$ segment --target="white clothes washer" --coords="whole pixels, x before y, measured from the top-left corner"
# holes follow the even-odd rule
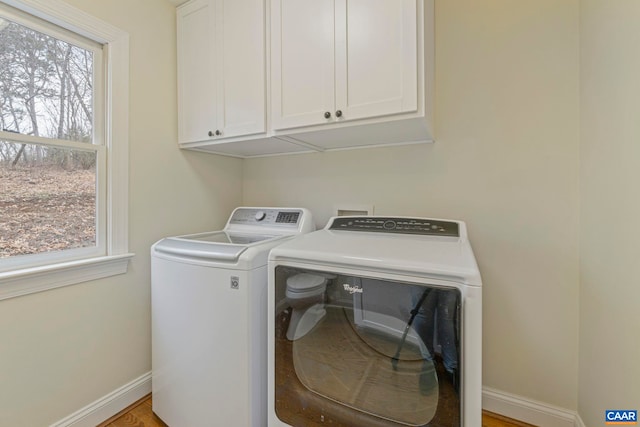
[[[364,217],[333,217],[324,229],[307,234],[276,247],[269,253],[268,334],[268,410],[270,427],[290,426],[301,427],[333,425],[338,427],[443,426],[477,427],[481,425],[482,319],[482,282],[464,222],[422,218],[368,216]]]
[[[315,230],[311,213],[303,208],[261,208],[241,207],[234,210],[223,230],[162,239],[151,247],[152,329],[152,378],[153,410],[169,427],[190,427],[219,426],[252,427],[265,426],[267,417],[266,361],[267,341],[267,255],[272,248],[297,235]]]

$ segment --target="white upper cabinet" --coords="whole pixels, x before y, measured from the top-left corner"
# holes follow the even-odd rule
[[[434,18],[434,0],[191,0],[177,7],[179,140],[181,147],[241,157],[245,157],[383,145],[428,142],[433,141]]]
[[[272,0],[271,5],[271,65],[272,125],[275,129],[325,123],[324,113],[335,111],[335,67],[334,0]]]
[[[418,108],[418,20],[416,0],[271,0],[271,108],[273,129],[277,130],[324,124],[329,124],[402,113],[416,112]]]
[[[208,140],[214,142],[232,137],[266,134],[266,104],[265,11],[264,0],[193,0],[177,8],[179,142],[183,144]]]

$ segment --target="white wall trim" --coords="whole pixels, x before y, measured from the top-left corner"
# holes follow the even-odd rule
[[[151,393],[151,371],[138,378],[77,411],[61,420],[50,425],[50,427],[93,427],[105,421],[150,393]]]
[[[576,414],[576,420],[575,427],[586,427],[585,423],[584,423],[579,414]]]
[[[6,272],[0,272],[0,300],[12,298],[94,280],[126,273],[129,261],[133,257],[132,253],[122,255],[91,258]]]
[[[549,427],[584,427],[577,413],[573,411],[562,408],[516,395],[511,394],[487,387],[483,387],[483,409],[492,412],[511,418],[535,425]]]
[[[535,425],[550,427],[586,427],[579,415],[573,411],[487,387],[483,387],[483,409],[495,413]],[[152,374],[149,372],[101,398],[61,420],[50,425],[50,427],[94,427],[113,416],[150,393]]]
[[[109,43],[122,37],[128,37],[127,33],[110,24],[100,20],[85,12],[60,0],[2,0],[2,2],[23,11],[82,35],[92,40],[102,43]]]

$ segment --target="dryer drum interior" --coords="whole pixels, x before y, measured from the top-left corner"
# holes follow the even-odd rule
[[[461,292],[456,288],[333,274],[329,271],[312,271],[278,265],[275,270],[274,387],[276,416],[283,422],[293,426],[460,426],[461,403],[458,390],[461,376]]]

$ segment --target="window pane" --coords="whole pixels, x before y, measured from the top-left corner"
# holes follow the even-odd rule
[[[92,247],[96,245],[96,153],[92,151],[65,149],[0,141],[0,258],[56,251],[75,248]]]
[[[18,24],[0,16],[0,124],[2,130],[28,135],[92,143],[93,115],[92,105],[93,95],[93,53],[87,50]]]

